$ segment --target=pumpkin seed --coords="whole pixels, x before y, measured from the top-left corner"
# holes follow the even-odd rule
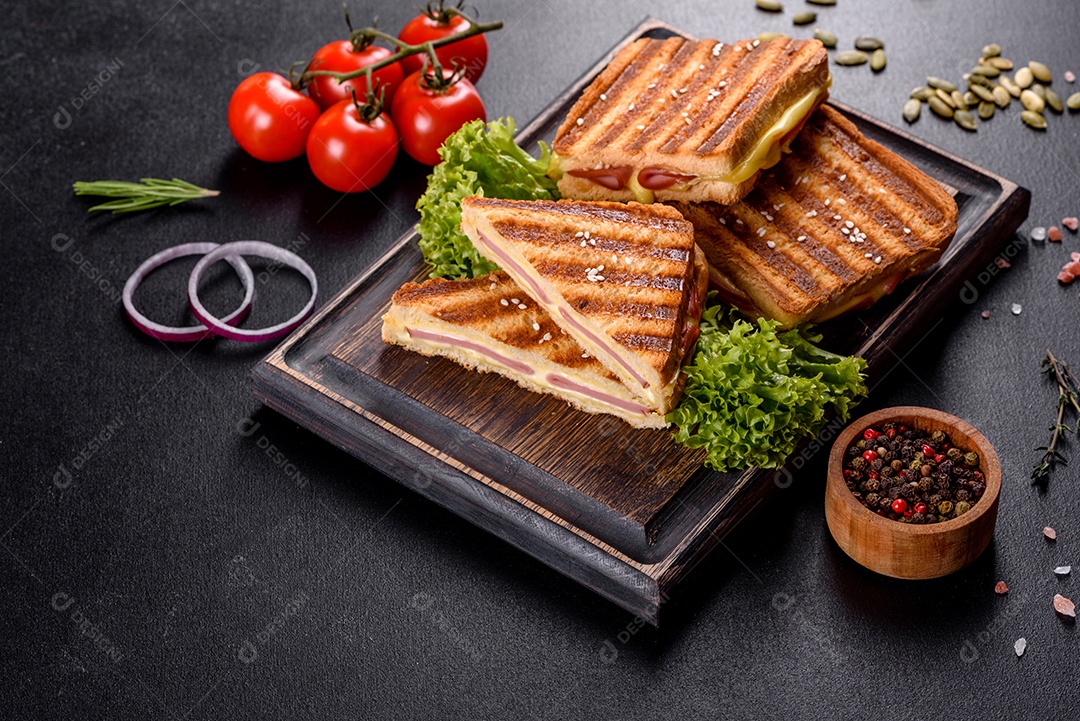
[[[954,115],[954,121],[963,128],[970,131],[975,131],[977,127],[977,122],[974,116],[966,110],[958,110]]]
[[[933,88],[943,90],[947,92],[951,92],[957,89],[956,85],[944,79],[937,77],[931,76],[927,78],[927,85]]]
[[[1000,85],[993,88],[992,95],[993,100],[999,107],[1003,108],[1007,107],[1010,103],[1012,96],[1005,87]]]
[[[1046,100],[1046,87],[1039,83],[1036,83],[1031,86],[1030,90],[1040,97],[1041,99]]]
[[[817,18],[817,13],[810,11],[804,11],[796,14],[793,18],[793,24],[798,25],[806,25],[815,22]]]
[[[1026,110],[1038,113],[1041,113],[1045,108],[1046,102],[1029,88],[1022,92],[1020,99]]]
[[[962,97],[964,102],[967,106],[972,106],[977,105],[980,99],[975,93],[969,91],[964,93]]]
[[[919,118],[921,111],[921,102],[917,99],[912,98],[908,100],[903,107],[903,118],[909,124],[914,122]],[[1080,96],[1080,92],[1076,95]]]
[[[945,92],[944,90],[939,89],[935,91],[936,96],[944,102],[951,108],[955,108],[955,102],[952,97],[950,93]]]
[[[990,89],[980,85],[970,85],[970,92],[983,101],[988,102],[994,102],[994,96]]]
[[[944,118],[952,118],[954,114],[953,108],[947,104],[938,96],[934,96],[929,98],[928,102],[931,109],[934,113]]]
[[[1068,108],[1072,111],[1080,110],[1080,91],[1069,96],[1065,103]]]
[[[1028,110],[1022,112],[1021,117],[1022,121],[1029,126],[1036,129],[1044,129],[1047,127],[1047,123],[1044,117],[1040,114],[1036,112]]]
[[[878,38],[871,36],[860,36],[856,38],[854,45],[857,49],[865,51],[872,51],[880,49],[884,47],[883,41]]]
[[[785,34],[780,32],[773,32],[764,32],[758,35],[756,39],[763,43],[781,37],[789,37]]]
[[[981,55],[983,59],[990,58],[999,56],[1001,51],[1000,45],[996,44],[989,44],[983,47]]]
[[[854,66],[863,64],[868,61],[868,55],[864,52],[859,50],[843,51],[835,56],[834,61],[837,65],[848,66]]]
[[[996,106],[993,102],[979,102],[978,109],[978,115],[982,120],[987,120],[993,117],[996,109]]]
[[[776,0],[755,0],[756,8],[769,12],[782,12],[783,8],[782,4]]]
[[[1014,64],[1010,59],[999,57],[990,57],[992,58],[985,59],[982,64],[986,64],[1004,71],[1012,70],[1014,68]]]
[[[883,49],[879,48],[879,49],[874,50],[870,58],[870,63],[871,69],[875,72],[879,72],[886,67],[887,59]]]
[[[1001,75],[998,80],[1001,86],[1008,92],[1010,96],[1018,98],[1022,90],[1010,76],[1006,75]]]
[[[912,90],[909,95],[910,98],[922,101],[926,101],[929,97],[935,93],[934,89],[924,86],[920,86]]]
[[[999,69],[989,65],[980,64],[971,69],[971,75],[981,75],[990,78],[995,78],[999,76],[1001,72]]]
[[[1023,67],[1016,72],[1014,78],[1016,84],[1022,89],[1030,87],[1035,79],[1033,71],[1030,67]]]
[[[806,0],[810,4],[822,6],[833,6],[836,4],[836,0]]]
[[[1044,83],[1048,83],[1052,82],[1052,75],[1048,67],[1043,63],[1035,61],[1031,61],[1028,66],[1036,79]]]
[[[993,87],[993,82],[988,78],[982,75],[974,74],[969,74],[965,76],[965,78],[969,85],[980,85],[986,88],[990,88]]]
[[[959,109],[964,111],[968,110],[969,105],[963,94],[957,90],[950,93],[954,106]]]
[[[819,28],[814,28],[814,38],[820,41],[827,48],[835,48],[838,41],[836,35],[830,31]]]
[[[1045,100],[1046,104],[1052,109],[1058,113],[1062,113],[1064,110],[1064,106],[1060,97],[1056,92],[1049,88],[1045,88],[1045,93],[1046,95]]]

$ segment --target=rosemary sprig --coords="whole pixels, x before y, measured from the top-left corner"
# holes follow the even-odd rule
[[[109,180],[97,181],[77,181],[72,184],[77,197],[85,195],[116,198],[118,199],[90,207],[88,211],[106,210],[115,213],[133,212],[175,205],[194,199],[219,195],[221,191],[205,189],[177,178],[170,180],[150,178],[143,178],[139,183]]]
[[[1031,476],[1033,483],[1044,483],[1048,481],[1051,470],[1056,465],[1067,465],[1067,457],[1057,449],[1058,442],[1065,433],[1071,432],[1076,433],[1076,428],[1070,428],[1064,421],[1066,412],[1070,407],[1075,412],[1077,420],[1080,421],[1080,384],[1064,362],[1059,361],[1048,348],[1045,357],[1041,364],[1044,372],[1053,374],[1058,385],[1057,416],[1055,425],[1050,428],[1053,434],[1049,445],[1036,448],[1037,451],[1043,451],[1041,462],[1034,466]]]

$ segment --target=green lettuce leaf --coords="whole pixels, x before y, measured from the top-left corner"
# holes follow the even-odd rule
[[[430,276],[455,279],[481,276],[499,269],[478,253],[460,227],[461,217],[460,203],[463,198],[471,195],[520,200],[541,199],[554,200],[559,198],[556,183],[546,177],[551,155],[546,143],[540,143],[541,156],[537,160],[514,142],[515,123],[512,117],[487,123],[478,120],[467,123],[448,138],[438,152],[442,159],[429,177],[426,191],[416,205],[422,217],[418,226],[420,250],[432,269]]]
[[[805,326],[778,333],[778,323],[762,319],[755,326],[724,305],[712,305],[703,312],[700,336],[692,362],[684,367],[687,378],[682,401],[666,418],[677,426],[676,440],[690,448],[706,448],[706,465],[721,472],[752,467],[779,468],[803,438],[814,435],[822,429],[830,405],[845,422],[854,404],[868,392],[862,375],[867,364],[860,358],[841,356],[815,346],[822,338]]]

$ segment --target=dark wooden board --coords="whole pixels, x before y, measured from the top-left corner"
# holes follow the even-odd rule
[[[655,625],[663,602],[719,540],[776,488],[777,473],[751,469],[739,474],[720,474],[702,469],[700,453],[678,447],[666,431],[637,431],[614,419],[582,413],[553,398],[530,393],[495,375],[470,373],[444,359],[429,359],[381,344],[379,320],[394,289],[426,274],[413,232],[404,234],[374,266],[348,286],[252,371],[256,397],[380,470],[583,583]],[[869,136],[908,159],[950,189],[960,206],[957,236],[938,264],[870,309],[822,326],[828,348],[865,357],[871,382],[891,371],[906,347],[956,296],[968,278],[988,264],[1026,216],[1030,197],[1028,191],[842,105],[833,103]],[[528,149],[551,136],[580,92],[622,46],[640,37],[667,37],[681,32],[657,21],[647,19],[521,132],[518,139]]]

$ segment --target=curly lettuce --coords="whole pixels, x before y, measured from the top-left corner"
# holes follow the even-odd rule
[[[682,401],[666,418],[679,427],[674,438],[688,447],[707,449],[706,466],[721,472],[752,467],[779,468],[803,438],[818,434],[826,421],[829,406],[846,422],[852,408],[867,391],[863,375],[867,364],[860,358],[835,355],[816,346],[822,336],[812,333],[807,325],[778,333],[778,323],[762,319],[755,326],[724,305],[713,305],[703,312],[700,336],[692,362],[684,367],[687,378]]]
[[[541,157],[534,158],[514,142],[515,123],[512,117],[487,123],[478,120],[467,123],[448,138],[438,152],[442,159],[429,177],[426,191],[416,205],[422,217],[418,226],[420,250],[432,269],[429,276],[455,279],[481,276],[499,269],[478,252],[460,228],[462,198],[472,195],[519,200],[541,199],[554,200],[560,197],[555,182],[546,177],[552,154],[546,144],[540,143]]]

